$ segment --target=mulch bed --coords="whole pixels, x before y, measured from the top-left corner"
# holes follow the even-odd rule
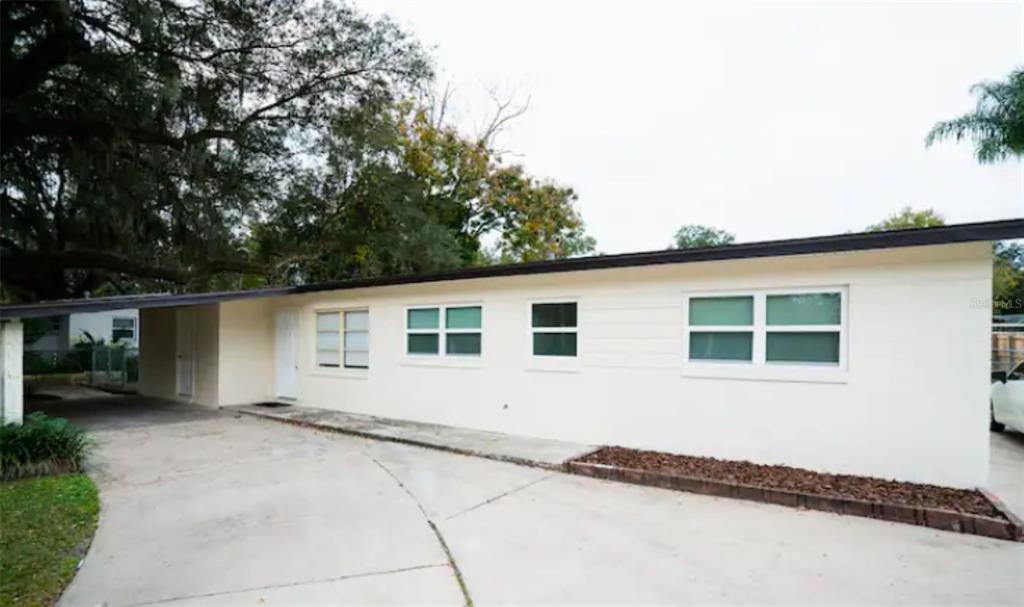
[[[980,491],[959,489],[857,476],[821,473],[804,469],[773,465],[763,465],[742,461],[733,461],[628,449],[619,447],[605,447],[572,461],[576,462],[663,473],[718,482],[831,497],[942,510],[1006,520],[1005,516]]]

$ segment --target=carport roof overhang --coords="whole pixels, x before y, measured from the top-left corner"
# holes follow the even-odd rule
[[[647,266],[669,264],[813,254],[1024,238],[1024,218],[926,228],[844,234],[827,236],[767,241],[703,248],[646,252],[466,268],[442,272],[357,279],[297,286],[220,292],[182,294],[162,293],[67,300],[0,306],[0,319],[31,318],[122,309],[188,306],[225,301],[372,287],[511,276]]]

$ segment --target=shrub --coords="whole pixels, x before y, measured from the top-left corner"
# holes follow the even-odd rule
[[[39,375],[73,373],[78,373],[89,370],[91,366],[91,353],[87,350],[71,350],[67,351],[25,351],[23,361],[23,374],[28,375]]]
[[[139,375],[139,360],[137,351],[126,355],[125,366],[127,378],[126,381],[129,383],[134,383],[138,381]]]
[[[0,478],[7,480],[25,477],[81,471],[92,443],[83,429],[62,418],[51,418],[40,412],[27,415],[22,425],[8,424],[0,427]]]

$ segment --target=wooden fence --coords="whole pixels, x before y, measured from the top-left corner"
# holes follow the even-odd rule
[[[995,371],[1005,371],[1024,359],[1024,331],[1007,331],[997,330],[992,333],[992,346],[991,369]]]

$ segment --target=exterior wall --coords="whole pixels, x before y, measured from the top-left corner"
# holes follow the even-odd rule
[[[86,331],[97,341],[101,339],[107,344],[112,343],[112,327],[114,318],[134,318],[136,326],[136,338],[132,340],[121,339],[117,342],[127,347],[137,347],[139,342],[139,310],[132,309],[69,315],[69,322],[68,337],[70,345],[88,340],[85,336]]]
[[[140,394],[169,399],[176,399],[176,308],[154,308],[140,310],[140,322],[139,377],[137,388]]]
[[[210,406],[218,406],[219,374],[218,370],[219,342],[219,304],[209,304],[184,308],[159,308],[142,310],[140,316],[139,380],[138,389],[140,394]],[[191,399],[178,396],[177,391],[177,347],[179,310],[192,309],[195,315],[193,395]]]
[[[588,443],[617,445],[957,486],[981,485],[987,476],[991,250],[986,242],[900,249],[696,263],[434,283],[319,293],[269,300],[266,313],[248,316],[257,350],[264,351],[274,308],[299,305],[299,403],[323,408]],[[843,286],[847,289],[847,371],[827,377],[793,372],[787,379],[757,380],[685,375],[682,362],[683,294],[687,291]],[[483,308],[483,355],[476,361],[412,358],[405,355],[405,306],[480,302]],[[564,298],[579,301],[579,365],[557,371],[532,367],[529,358],[529,301]],[[370,322],[370,370],[322,369],[314,367],[315,310],[368,307]],[[225,365],[223,357],[220,393],[238,401],[267,367],[265,363]]]
[[[220,303],[219,352],[220,385],[218,401],[221,406],[269,401],[274,400],[274,344],[273,307],[271,301],[264,299],[232,301]]]
[[[191,402],[208,406],[218,406],[219,390],[219,329],[220,309],[218,303],[194,306],[196,313],[194,397]]]

